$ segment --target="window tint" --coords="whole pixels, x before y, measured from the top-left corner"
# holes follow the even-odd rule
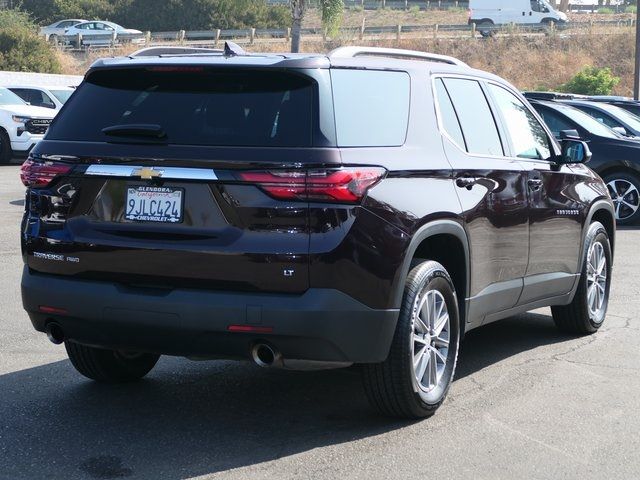
[[[537,110],[551,131],[554,136],[558,139],[560,138],[560,132],[563,130],[571,130],[576,128],[568,122],[558,114],[548,109],[539,107]]]
[[[503,118],[516,157],[538,159],[548,159],[551,155],[549,143],[549,139],[543,127],[522,101],[510,92],[499,86],[492,84],[488,84],[489,89],[496,102],[497,107],[500,111]]]
[[[346,147],[365,146],[399,146],[405,143],[409,113],[410,91],[410,78],[406,72],[347,70],[335,69],[331,71],[338,146]]]
[[[166,143],[185,145],[272,146],[310,146],[312,141],[314,87],[312,81],[306,77],[279,72],[203,69],[194,66],[194,72],[174,71],[158,68],[96,71],[81,85],[69,100],[60,120],[55,122],[49,129],[48,138],[54,140],[79,141],[115,141],[101,131],[107,126],[134,124],[159,124],[166,134]]]
[[[465,142],[459,122],[451,100],[441,79],[435,80],[436,95],[438,102],[439,112],[442,125],[445,131],[451,138],[461,149],[466,150]]]
[[[55,108],[55,104],[51,98],[45,93],[41,91],[36,89],[20,88],[12,88],[11,90],[31,105],[33,106],[49,108]]]
[[[576,106],[576,108],[580,109],[594,118],[601,123],[606,125],[611,128],[616,127],[623,127],[623,125],[619,122],[605,113],[596,109],[580,105]]]
[[[478,82],[473,80],[447,78],[443,81],[451,99],[462,129],[468,152],[474,154],[498,156],[503,156],[504,152],[493,116],[483,92]]]

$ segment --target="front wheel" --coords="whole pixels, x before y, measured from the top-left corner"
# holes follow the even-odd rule
[[[408,418],[421,418],[433,415],[443,402],[453,378],[457,359],[460,333],[458,307],[453,285],[450,276],[442,265],[433,261],[426,261],[415,266],[410,272],[406,280],[403,301],[390,352],[386,360],[377,364],[363,365],[363,379],[366,394],[372,405],[385,415]]]
[[[578,287],[572,302],[568,305],[552,307],[552,316],[557,327],[562,331],[575,334],[588,334],[596,332],[604,322],[608,305],[611,280],[612,264],[612,258],[609,237],[603,225],[598,222],[593,222],[589,227],[585,240],[582,269]]]
[[[120,383],[138,380],[145,376],[156,365],[160,355],[145,353],[118,351],[87,346],[69,341],[65,341],[66,350],[71,362],[78,372],[90,379],[104,383]]]
[[[604,179],[615,207],[615,214],[618,225],[625,225],[636,224],[640,219],[640,180],[637,176],[624,172],[608,174]]]

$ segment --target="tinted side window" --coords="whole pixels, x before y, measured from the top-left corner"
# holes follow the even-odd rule
[[[537,111],[542,117],[554,136],[559,139],[560,137],[560,132],[563,130],[570,130],[576,128],[568,122],[562,117],[554,112],[545,108],[538,108]]]
[[[599,110],[593,108],[582,106],[576,106],[597,120],[602,123],[612,128],[617,127],[622,127],[624,126],[613,118],[604,113]]]
[[[473,80],[447,78],[443,81],[451,99],[462,129],[468,152],[474,154],[498,156],[503,156],[504,153],[496,124],[485,96],[478,82]]]
[[[493,84],[489,84],[489,89],[496,102],[497,107],[500,111],[502,116],[514,150],[514,155],[521,158],[544,159],[548,159],[551,155],[549,144],[549,139],[544,129],[533,114],[530,111],[515,95],[503,88]]]
[[[410,78],[406,72],[350,70],[335,69],[331,71],[338,146],[345,147],[370,146],[399,146],[405,143],[409,114],[410,90]]]
[[[435,91],[438,102],[438,107],[443,129],[461,149],[466,150],[466,147],[459,121],[448,93],[441,79],[437,79],[435,82]]]

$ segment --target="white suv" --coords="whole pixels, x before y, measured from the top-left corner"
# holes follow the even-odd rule
[[[38,107],[29,105],[8,89],[0,87],[0,164],[9,162],[14,155],[25,155],[42,139],[57,111],[48,108]]]

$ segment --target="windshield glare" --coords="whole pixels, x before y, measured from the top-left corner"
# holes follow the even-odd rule
[[[9,90],[5,88],[0,88],[0,105],[24,105],[25,103],[21,98]]]
[[[586,113],[576,108],[564,105],[554,105],[558,110],[579,125],[591,133],[602,137],[611,138],[620,138],[621,136],[605,125],[601,123]]]
[[[608,104],[602,104],[601,108],[628,125],[635,130],[640,132],[640,118],[633,114],[617,106],[612,105]]]

